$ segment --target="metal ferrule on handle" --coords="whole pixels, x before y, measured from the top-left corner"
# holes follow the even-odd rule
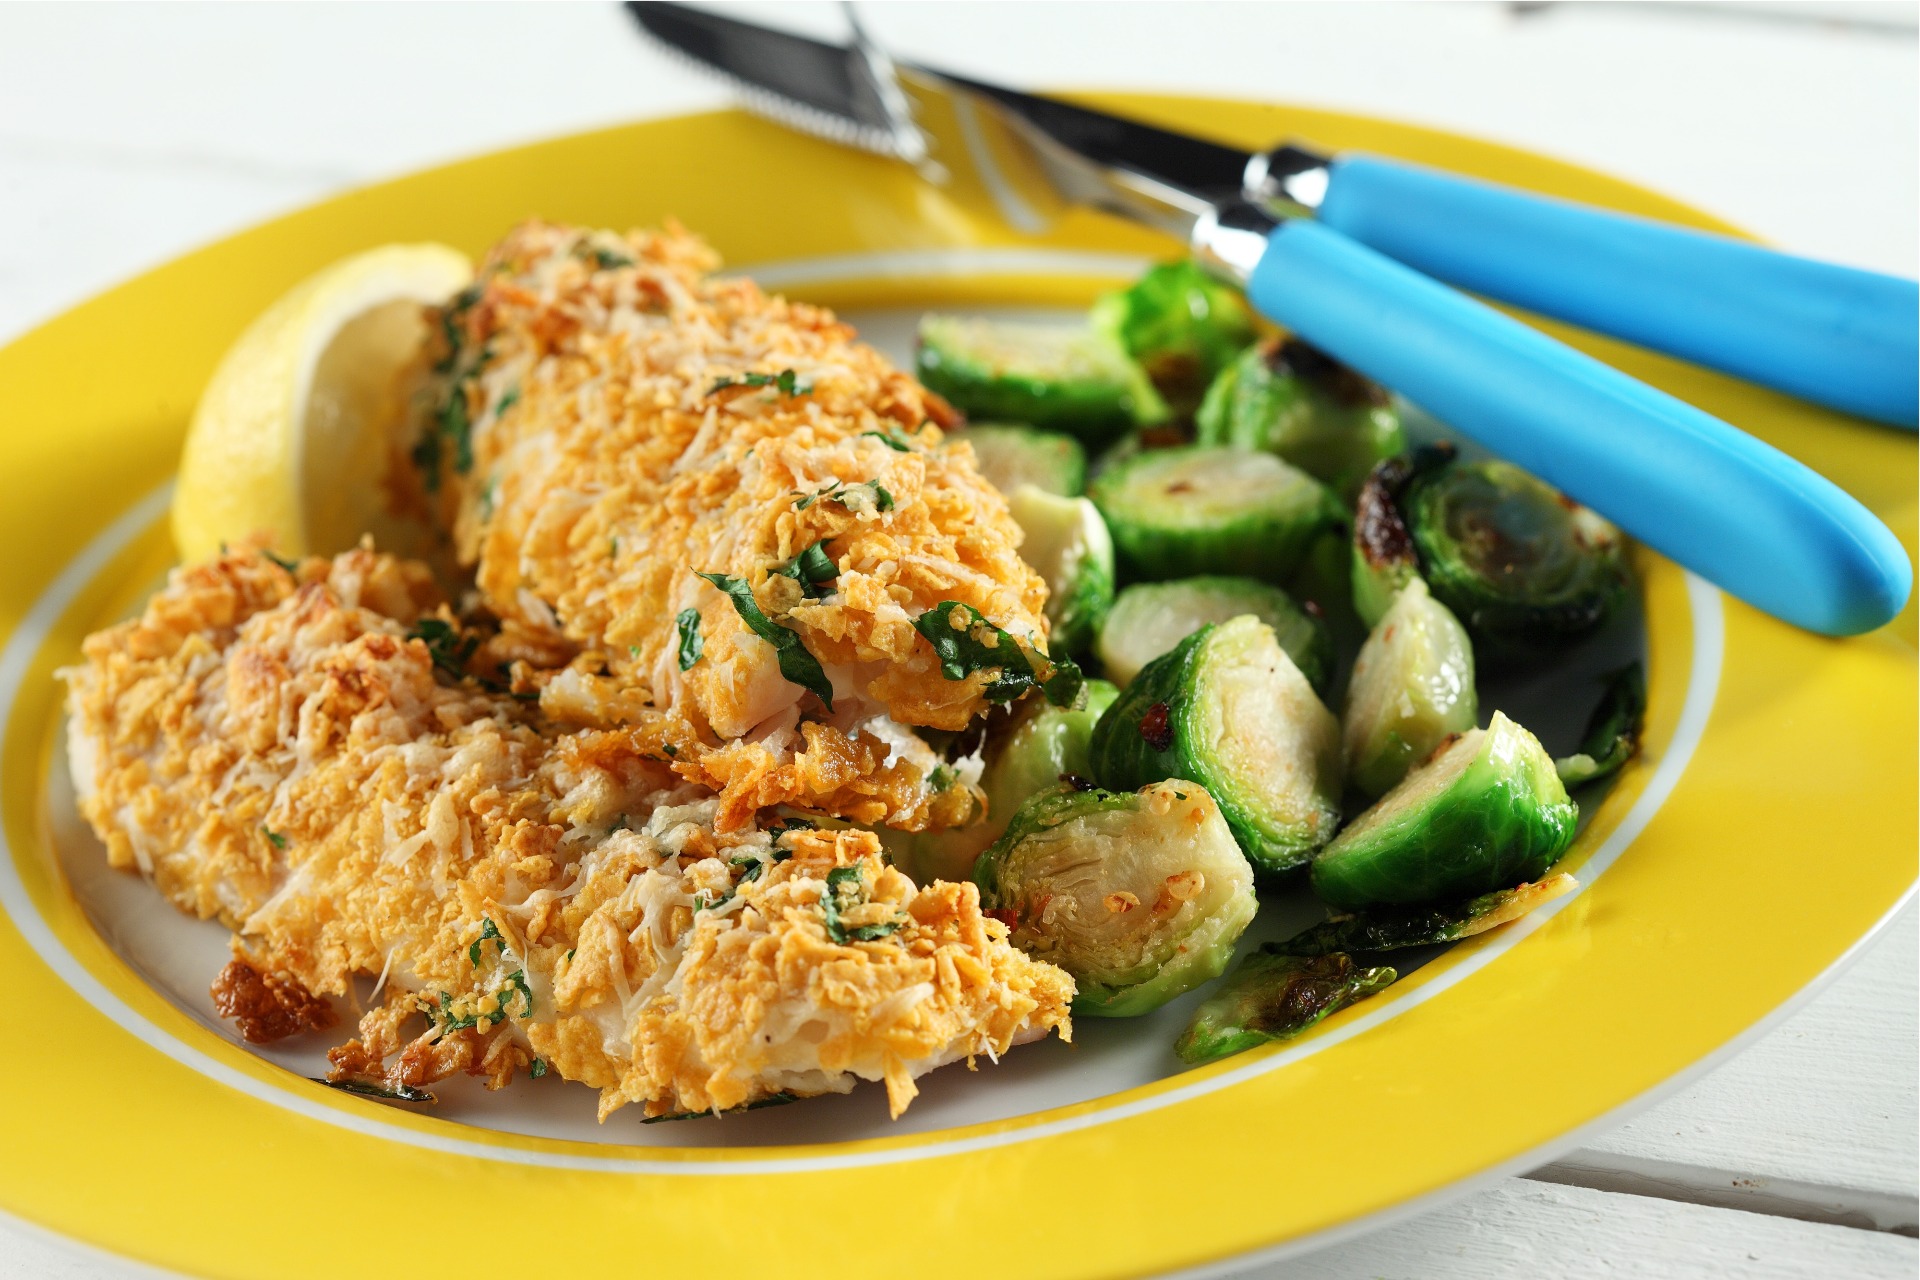
[[[1195,234],[1196,251],[1217,268],[1244,280],[1254,306],[1276,323],[1412,400],[1462,434],[1536,474],[1615,521],[1629,534],[1755,606],[1795,624],[1828,635],[1856,634],[1885,624],[1902,608],[1912,585],[1912,566],[1892,533],[1852,497],[1807,467],[1714,417],[1656,390],[1310,220],[1276,220],[1251,205],[1232,204],[1203,219]]]

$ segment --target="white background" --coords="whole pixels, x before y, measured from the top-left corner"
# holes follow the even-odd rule
[[[899,54],[1024,86],[1147,88],[1266,98],[1402,118],[1552,153],[1659,188],[1801,253],[1912,276],[1919,261],[1920,126],[1914,5],[868,4],[868,26]],[[151,6],[0,4],[0,342],[141,268],[317,197],[434,162],[571,130],[725,104],[723,90],[645,47],[613,5]],[[1910,911],[1839,981],[1716,1071],[1550,1167],[1260,1274],[1309,1277],[1908,1276],[1916,1271],[1916,928]],[[134,1274],[19,1225],[0,1224],[0,1276]],[[742,5],[744,13],[838,34],[831,5]]]

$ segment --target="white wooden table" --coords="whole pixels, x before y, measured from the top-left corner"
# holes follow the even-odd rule
[[[1288,100],[1414,120],[1535,148],[1658,187],[1803,253],[1911,275],[1916,271],[1917,144],[1915,6],[1750,6],[1751,14],[1692,6],[1515,5],[1180,5],[1025,5],[872,5],[870,25],[901,52],[1019,84],[1159,88]],[[342,188],[448,158],[579,128],[720,105],[723,92],[641,46],[616,8],[606,6],[226,7],[0,6],[0,341],[172,254]],[[1910,910],[1832,984],[1709,1073],[1549,1166],[1255,1274],[1292,1277],[1911,1276],[1916,1272],[1916,972],[1920,933]],[[0,1276],[82,1276],[148,1273],[0,1220]],[[838,31],[831,6],[784,5],[781,21]]]

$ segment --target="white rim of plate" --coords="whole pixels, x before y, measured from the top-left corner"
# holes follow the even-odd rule
[[[357,1108],[327,1106],[237,1069],[153,1023],[106,987],[58,938],[25,889],[4,824],[0,824],[0,905],[35,953],[84,1000],[138,1039],[176,1061],[251,1097],[308,1118],[361,1134],[454,1155],[520,1165],[631,1174],[731,1176],[817,1172],[894,1164],[1005,1147],[1141,1115],[1219,1091],[1290,1065],[1411,1010],[1486,968],[1575,900],[1628,849],[1669,797],[1696,750],[1717,696],[1724,650],[1724,618],[1719,590],[1687,571],[1684,576],[1694,638],[1685,696],[1671,744],[1628,813],[1581,869],[1579,887],[1504,928],[1470,958],[1398,999],[1383,995],[1377,1007],[1334,1029],[1230,1071],[1134,1099],[975,1135],[835,1154],[705,1159],[678,1147],[672,1160],[558,1151],[479,1141],[395,1125]],[[1140,270],[1147,258],[1041,249],[878,252],[754,265],[755,279],[781,287],[883,277],[994,274],[1125,276]],[[20,689],[35,657],[64,612],[112,561],[164,515],[172,492],[171,480],[136,502],[83,548],[36,599],[0,653],[0,742],[9,732]],[[1290,1251],[1327,1235],[1311,1233],[1283,1246]]]

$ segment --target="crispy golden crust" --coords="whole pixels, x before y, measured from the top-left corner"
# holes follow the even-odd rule
[[[962,600],[1014,634],[1044,641],[1045,584],[1017,555],[1019,533],[1001,496],[976,473],[970,450],[939,448],[951,411],[821,309],[766,295],[749,281],[712,279],[717,258],[683,231],[616,236],[530,222],[507,236],[482,267],[480,291],[444,312],[441,383],[422,400],[454,403],[466,440],[445,442],[440,461],[460,554],[492,609],[520,630],[591,650],[611,684],[566,713],[584,723],[631,724],[664,714],[682,731],[682,774],[725,791],[724,826],[769,803],[792,802],[863,821],[920,829],[965,818],[965,794],[937,801],[923,783],[932,759],[901,755],[884,775],[863,762],[894,745],[865,725],[881,714],[897,725],[959,730],[984,710],[985,673],[949,680],[912,620],[943,600]],[[766,616],[798,633],[834,684],[833,712],[780,675],[772,649],[696,571],[744,578]],[[830,595],[809,601],[795,580],[769,574],[819,544],[837,569]],[[677,617],[695,612],[704,653],[683,671]],[[854,758],[864,785],[848,790],[833,762]],[[758,762],[733,749],[742,738],[768,748]],[[427,439],[445,437],[443,414]]]
[[[88,638],[83,665],[69,670],[70,745],[83,809],[117,865],[144,870],[176,905],[233,927],[242,971],[226,984],[236,1013],[258,1014],[263,1035],[317,1020],[312,996],[343,993],[354,975],[379,976],[388,996],[334,1056],[335,1075],[416,1087],[459,1070],[500,1085],[535,1062],[602,1090],[602,1114],[634,1101],[653,1114],[726,1108],[778,1093],[844,1092],[858,1078],[886,1080],[896,1115],[921,1071],[1066,1026],[1071,979],[1009,947],[1004,926],[982,920],[972,886],[915,886],[883,864],[872,833],[716,830],[720,800],[676,775],[645,733],[625,727],[561,729],[507,690],[483,685],[487,661],[475,654],[464,667],[408,633],[424,618],[451,620],[424,571],[365,549],[287,569],[248,549],[175,574],[138,619]],[[837,867],[847,867],[832,914],[821,900]]]

